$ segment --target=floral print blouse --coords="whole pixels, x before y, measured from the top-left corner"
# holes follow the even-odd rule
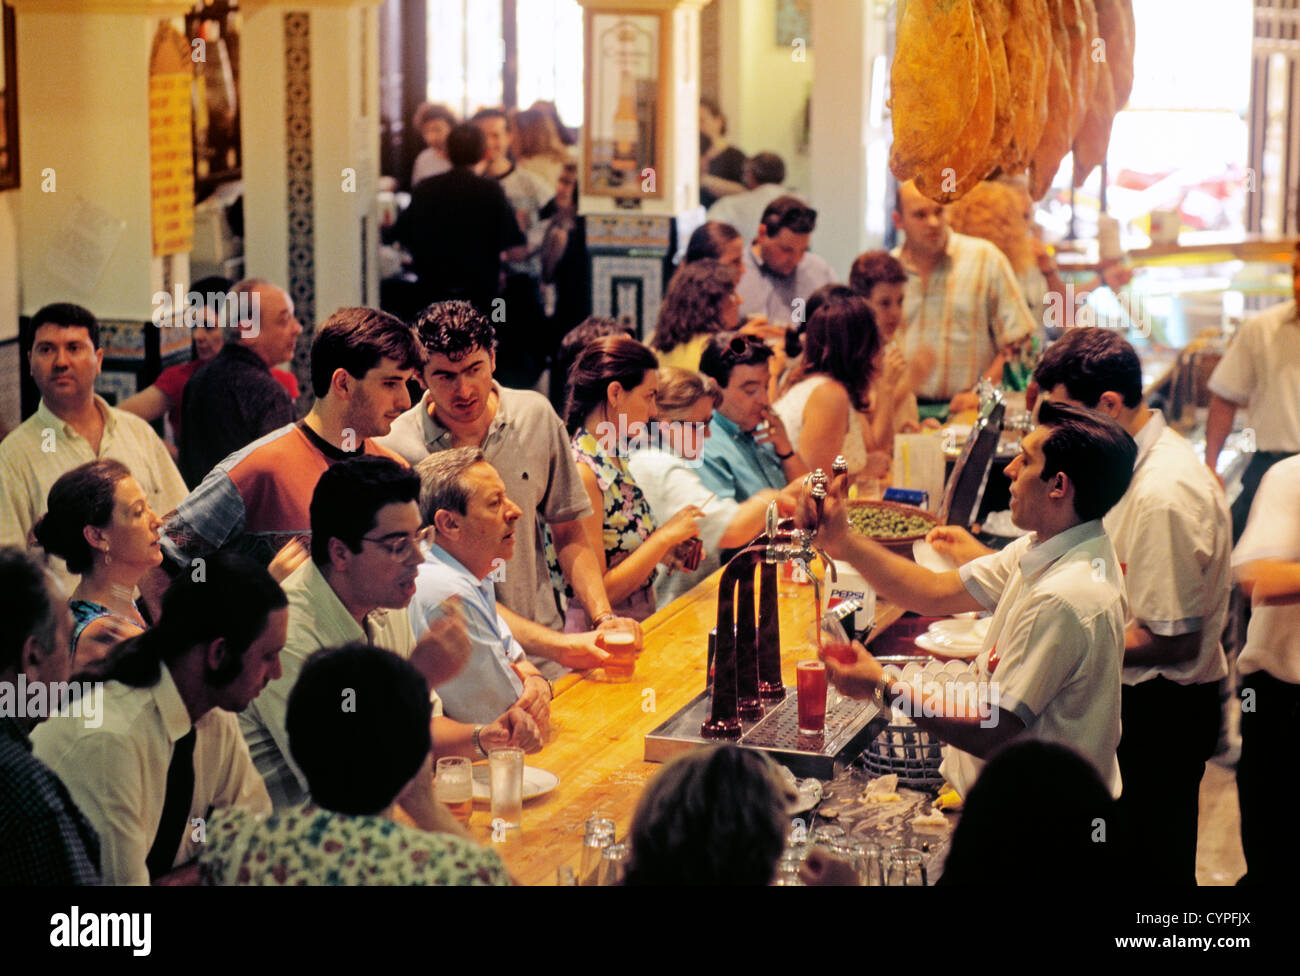
[[[200,866],[203,883],[214,885],[301,886],[310,885],[428,885],[471,886],[510,885],[510,879],[500,856],[453,835],[427,832],[377,816],[353,816],[325,810],[310,802],[281,810],[261,821],[244,809],[228,808],[215,812],[208,822]]]
[[[648,502],[628,470],[626,457],[608,454],[598,439],[585,428],[579,428],[570,441],[575,462],[592,469],[603,496],[603,540],[607,566],[612,567],[624,559],[658,528]],[[639,606],[646,603],[656,576],[656,570],[625,604]],[[569,586],[564,582],[564,594],[570,608],[581,608]],[[553,580],[564,581],[557,564],[552,564]],[[647,613],[635,612],[637,619],[643,618]],[[648,610],[653,611],[652,599]]]

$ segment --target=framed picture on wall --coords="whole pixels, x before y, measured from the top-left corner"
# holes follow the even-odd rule
[[[662,176],[664,125],[664,100],[659,96],[660,84],[666,84],[667,32],[663,12],[601,12],[586,10],[585,95],[591,110],[584,131],[586,170],[583,191],[591,195],[624,198],[662,197]]]
[[[18,130],[18,114],[14,28],[14,11],[7,5],[0,5],[0,190],[14,188],[19,185]]]

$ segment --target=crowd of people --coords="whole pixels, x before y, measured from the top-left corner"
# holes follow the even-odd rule
[[[781,159],[760,153],[727,180],[735,155],[716,116],[706,164],[716,198],[671,280],[648,345],[618,321],[584,316],[558,331],[545,294],[578,239],[570,160],[551,112],[482,110],[464,124],[436,105],[416,118],[428,146],[414,165],[412,200],[390,231],[410,252],[419,282],[417,315],[343,307],[311,330],[309,410],[299,416],[297,382],[283,370],[303,330],[286,292],[265,279],[218,283],[231,314],[194,329],[194,360],[115,408],[93,392],[103,358],[96,316],[75,304],[46,305],[23,326],[41,403],[0,445],[0,596],[9,625],[0,646],[0,682],[102,682],[102,720],[0,714],[0,883],[203,881],[222,884],[509,882],[501,858],[475,844],[432,795],[432,761],[511,745],[535,752],[548,740],[554,677],[604,663],[603,632],[629,630],[692,587],[760,532],[769,505],[807,520],[799,484],[841,454],[849,464],[826,504],[818,542],[893,603],[928,614],[991,612],[990,634],[975,670],[998,685],[1002,720],[991,727],[960,713],[915,718],[948,746],[944,775],[972,804],[954,847],[950,884],[987,870],[980,845],[1013,832],[1015,764],[1058,772],[1087,806],[1118,818],[1130,864],[1163,881],[1194,883],[1199,780],[1218,736],[1219,688],[1229,672],[1221,640],[1234,573],[1256,603],[1239,668],[1263,706],[1244,723],[1239,785],[1250,881],[1283,876],[1296,855],[1264,841],[1265,779],[1293,729],[1300,672],[1291,637],[1300,552],[1293,457],[1300,445],[1294,361],[1274,352],[1297,318],[1294,303],[1247,327],[1214,377],[1209,468],[1144,400],[1136,351],[1111,329],[1042,335],[1015,265],[995,243],[949,231],[946,209],[903,184],[893,216],[904,243],[857,257],[844,283],[810,248],[818,213],[784,187]],[[894,438],[975,406],[981,378],[999,380],[1030,349],[1041,408],[1008,472],[1012,520],[1029,535],[994,553],[956,526],[935,529],[929,541],[961,568],[935,574],[847,530],[844,500],[889,480]],[[784,841],[784,798],[764,759],[726,746],[669,765],[644,794],[634,825],[626,883],[767,883]],[[1284,415],[1269,435],[1237,533],[1212,467],[1234,408]],[[847,695],[907,701],[865,647],[826,663],[831,680]],[[839,869],[819,855],[804,870],[809,883],[833,883]],[[1070,832],[1044,840],[1096,868]],[[169,415],[176,458],[146,421]],[[551,398],[530,388],[550,369]]]

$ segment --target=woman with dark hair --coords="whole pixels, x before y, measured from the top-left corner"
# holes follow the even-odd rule
[[[682,262],[682,267],[706,259],[714,259],[735,269],[737,285],[744,275],[745,267],[743,258],[744,240],[741,234],[730,224],[719,221],[707,221],[695,230],[690,237]]]
[[[631,858],[624,876],[624,886],[715,885],[765,886],[770,884],[783,848],[787,822],[783,794],[775,779],[770,761],[762,754],[730,745],[697,749],[668,763],[647,786],[638,804],[630,834]]]
[[[704,259],[688,264],[683,264],[671,279],[660,312],[655,332],[650,344],[657,352],[660,365],[692,370],[698,369],[700,355],[710,336],[716,333],[735,330],[739,323],[740,299],[734,288],[739,277],[731,267],[713,259]]]
[[[678,547],[700,533],[696,521],[704,513],[691,504],[674,514],[662,527],[658,527],[647,501],[628,470],[629,441],[647,442],[650,422],[656,414],[657,363],[653,353],[641,343],[625,336],[608,336],[591,343],[578,357],[571,368],[565,417],[575,461],[594,514],[582,520],[590,545],[600,561],[606,591],[615,615],[643,620],[655,610],[653,584],[660,561],[675,565],[685,554]],[[566,584],[566,632],[582,632],[593,629],[585,611]]]
[[[318,651],[307,660],[288,698],[286,725],[290,752],[309,783],[311,798],[304,803],[280,809],[264,820],[236,807],[214,814],[200,861],[204,883],[224,885],[506,885],[510,879],[498,855],[475,846],[440,804],[444,822],[435,833],[392,820],[392,810],[406,791],[429,790],[432,777],[429,687],[418,670],[397,654],[357,642]],[[339,708],[339,700],[350,695],[359,702],[382,702],[384,707]]]
[[[33,528],[36,539],[46,551],[65,560],[69,571],[82,577],[69,602],[74,619],[70,651],[80,665],[103,657],[113,645],[150,627],[143,600],[136,601],[137,585],[146,573],[163,562],[159,530],[162,520],[151,510],[143,490],[123,463],[106,458],[84,464],[62,475],[52,486],[47,500],[47,512]]]
[[[814,469],[830,470],[835,456],[841,454],[848,460],[850,476],[868,477],[881,473],[875,465],[870,471],[863,414],[868,407],[871,382],[877,372],[882,343],[867,301],[847,286],[831,285],[817,290],[808,301],[803,357],[789,378],[784,394],[772,407],[783,421],[795,450]]]

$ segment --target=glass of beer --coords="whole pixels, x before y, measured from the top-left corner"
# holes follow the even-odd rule
[[[606,680],[613,682],[626,682],[631,680],[634,675],[637,651],[635,633],[631,627],[621,624],[600,632],[597,638],[599,646],[611,656],[603,665]]]
[[[520,828],[522,819],[524,755],[523,749],[515,747],[493,749],[489,754],[492,823],[494,835],[499,827],[507,830]]]
[[[437,799],[448,807],[453,816],[463,825],[468,826],[473,805],[471,761],[464,757],[445,757],[437,760],[435,772],[435,794]]]
[[[820,660],[805,660],[797,663],[796,668],[797,707],[798,713],[798,731],[800,735],[820,735],[824,732],[827,694],[827,680],[825,666]]]

